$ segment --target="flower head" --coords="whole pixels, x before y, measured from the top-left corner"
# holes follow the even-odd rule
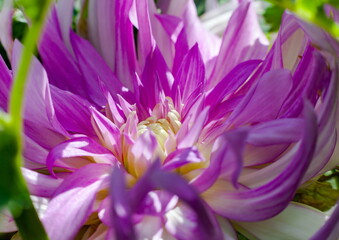
[[[197,17],[193,1],[148,1],[116,0],[88,1],[83,6],[77,33],[71,30],[72,1],[60,0],[52,11],[39,47],[42,64],[36,58],[32,67],[26,92],[25,123],[25,167],[23,171],[33,195],[48,199],[47,209],[43,213],[42,220],[51,239],[115,239],[237,239],[233,228],[261,239],[285,238],[294,239],[307,239],[319,230],[323,234],[331,234],[335,223],[330,219],[322,230],[327,215],[291,201],[297,189],[304,183],[338,164],[338,160],[331,157],[336,145],[336,131],[338,92],[338,55],[339,44],[317,28],[308,25],[285,13],[280,31],[272,47],[268,50],[268,42],[260,28],[251,1],[242,1],[233,14],[221,39],[203,29]],[[12,74],[0,60],[1,85],[0,90],[0,106],[5,110]],[[22,46],[16,41],[13,48],[12,65],[14,75]],[[297,226],[304,230],[299,232],[292,228]]]

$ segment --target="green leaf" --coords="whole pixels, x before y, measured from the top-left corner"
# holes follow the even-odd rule
[[[239,232],[237,232],[237,234],[238,240],[248,240],[248,238],[247,238]]]
[[[205,3],[207,1],[203,0],[194,0],[197,10],[199,16],[203,14],[206,10]]]
[[[309,183],[305,186],[302,188],[298,189],[293,200],[294,201],[308,205],[318,209],[322,211],[326,211],[330,209],[331,207],[335,205],[339,197],[339,190],[333,189],[330,183],[326,182],[323,182],[316,181]]]
[[[317,25],[322,28],[334,37],[339,37],[339,24],[335,22],[329,17],[325,13],[324,8],[325,4],[331,3],[337,6],[338,4],[338,0],[280,0],[267,0],[275,5],[293,12],[298,16],[304,20]]]
[[[264,13],[263,16],[266,23],[267,24],[269,25],[269,32],[275,32],[279,30],[282,18],[284,11],[284,9],[278,6],[271,6],[267,8],[266,8]]]
[[[328,4],[333,6],[334,7],[339,8],[339,1],[337,0],[328,0]]]
[[[12,35],[13,39],[23,40],[24,37],[28,29],[28,27],[27,23],[13,19],[12,28]]]

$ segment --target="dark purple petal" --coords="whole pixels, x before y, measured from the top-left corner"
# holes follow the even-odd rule
[[[96,135],[95,131],[92,126],[91,121],[91,113],[90,108],[91,104],[84,99],[70,92],[62,90],[52,85],[51,86],[51,93],[55,109],[56,116],[57,116],[60,122],[66,130],[72,133],[78,133],[85,134],[89,136],[94,136]]]
[[[53,9],[50,17],[46,24],[46,28],[42,36],[39,48],[39,53],[41,56],[50,81],[54,85],[61,89],[69,91],[73,93],[81,96],[87,100],[88,94],[84,80],[80,70],[76,62],[69,49],[68,49],[63,41],[59,27],[59,21],[57,17],[56,9]]]
[[[157,161],[151,166],[145,174],[135,185],[128,194],[128,202],[123,191],[125,187],[123,183],[120,182],[119,186],[115,186],[115,188],[119,188],[119,191],[112,188],[113,193],[112,196],[113,205],[115,210],[113,216],[113,222],[117,221],[115,229],[118,239],[135,239],[133,238],[118,238],[126,235],[127,233],[131,233],[133,226],[129,224],[131,216],[128,213],[136,212],[140,205],[145,199],[148,193],[156,188],[160,188],[178,196],[182,200],[197,214],[198,222],[201,235],[199,237],[204,240],[208,236],[209,239],[220,239],[220,229],[215,227],[215,221],[195,190],[189,186],[187,182],[177,174],[160,170],[160,163]],[[122,173],[117,174],[115,171],[115,176],[113,176],[114,181],[122,181],[123,177]],[[122,208],[122,215],[120,216],[116,213]],[[119,193],[119,196],[115,196]],[[128,224],[122,224],[126,222]]]
[[[116,97],[117,94],[121,92],[122,86],[121,82],[120,82],[106,63],[89,42],[83,39],[76,34],[71,31],[71,41],[73,49],[78,61],[79,67],[83,75],[85,82],[87,90],[88,96],[91,100],[100,106],[104,106],[106,102],[105,99],[102,88],[100,88],[102,82],[108,90],[112,96]]]
[[[140,108],[140,112],[143,110],[143,113],[137,113],[142,119],[146,119],[157,103],[162,102],[166,96],[170,96],[170,91],[173,81],[172,77],[170,77],[170,73],[165,61],[161,53],[157,47],[148,55],[144,69],[140,78],[141,82],[141,86],[139,86],[139,95],[140,99],[136,106]]]
[[[136,238],[135,232],[132,221],[132,214],[133,210],[131,208],[127,194],[126,189],[125,177],[121,169],[117,168],[114,168],[111,177],[110,191],[112,212],[111,210],[112,218],[112,223],[115,230],[115,235],[118,240],[135,240]]]

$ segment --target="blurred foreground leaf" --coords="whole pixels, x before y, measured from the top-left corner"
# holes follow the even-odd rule
[[[339,24],[325,14],[325,5],[330,4],[333,6],[339,6],[338,0],[267,0],[275,5],[293,12],[298,16],[304,20],[311,23],[317,25],[325,30],[330,34],[335,37],[339,37]]]
[[[265,20],[266,24],[270,25],[268,31],[271,32],[275,32],[279,30],[282,18],[283,12],[284,14],[284,9],[278,6],[271,6],[267,8],[266,8],[264,13],[263,16]]]
[[[203,0],[194,0],[195,6],[196,4],[197,11],[199,16],[203,14],[206,10],[205,2],[207,1]]]

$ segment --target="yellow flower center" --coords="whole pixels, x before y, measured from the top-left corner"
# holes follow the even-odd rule
[[[163,162],[167,156],[176,149],[177,144],[175,136],[181,127],[181,121],[180,114],[175,109],[172,101],[169,97],[167,100],[167,108],[168,110],[165,116],[159,117],[160,113],[164,110],[163,104],[156,105],[150,117],[142,121],[137,124],[137,133],[134,140],[135,144],[133,145],[129,144],[127,140],[123,137],[122,144],[124,165],[128,172],[135,177],[138,178],[146,171],[151,163],[158,158]],[[136,143],[141,136],[148,131],[156,138],[157,145],[153,155],[149,157],[146,153],[141,155],[140,154],[136,155],[134,149],[134,148],[140,148],[140,145],[136,146]],[[122,125],[121,132],[125,132],[125,125]],[[136,112],[131,113],[134,117]],[[139,149],[138,153],[144,150]]]

